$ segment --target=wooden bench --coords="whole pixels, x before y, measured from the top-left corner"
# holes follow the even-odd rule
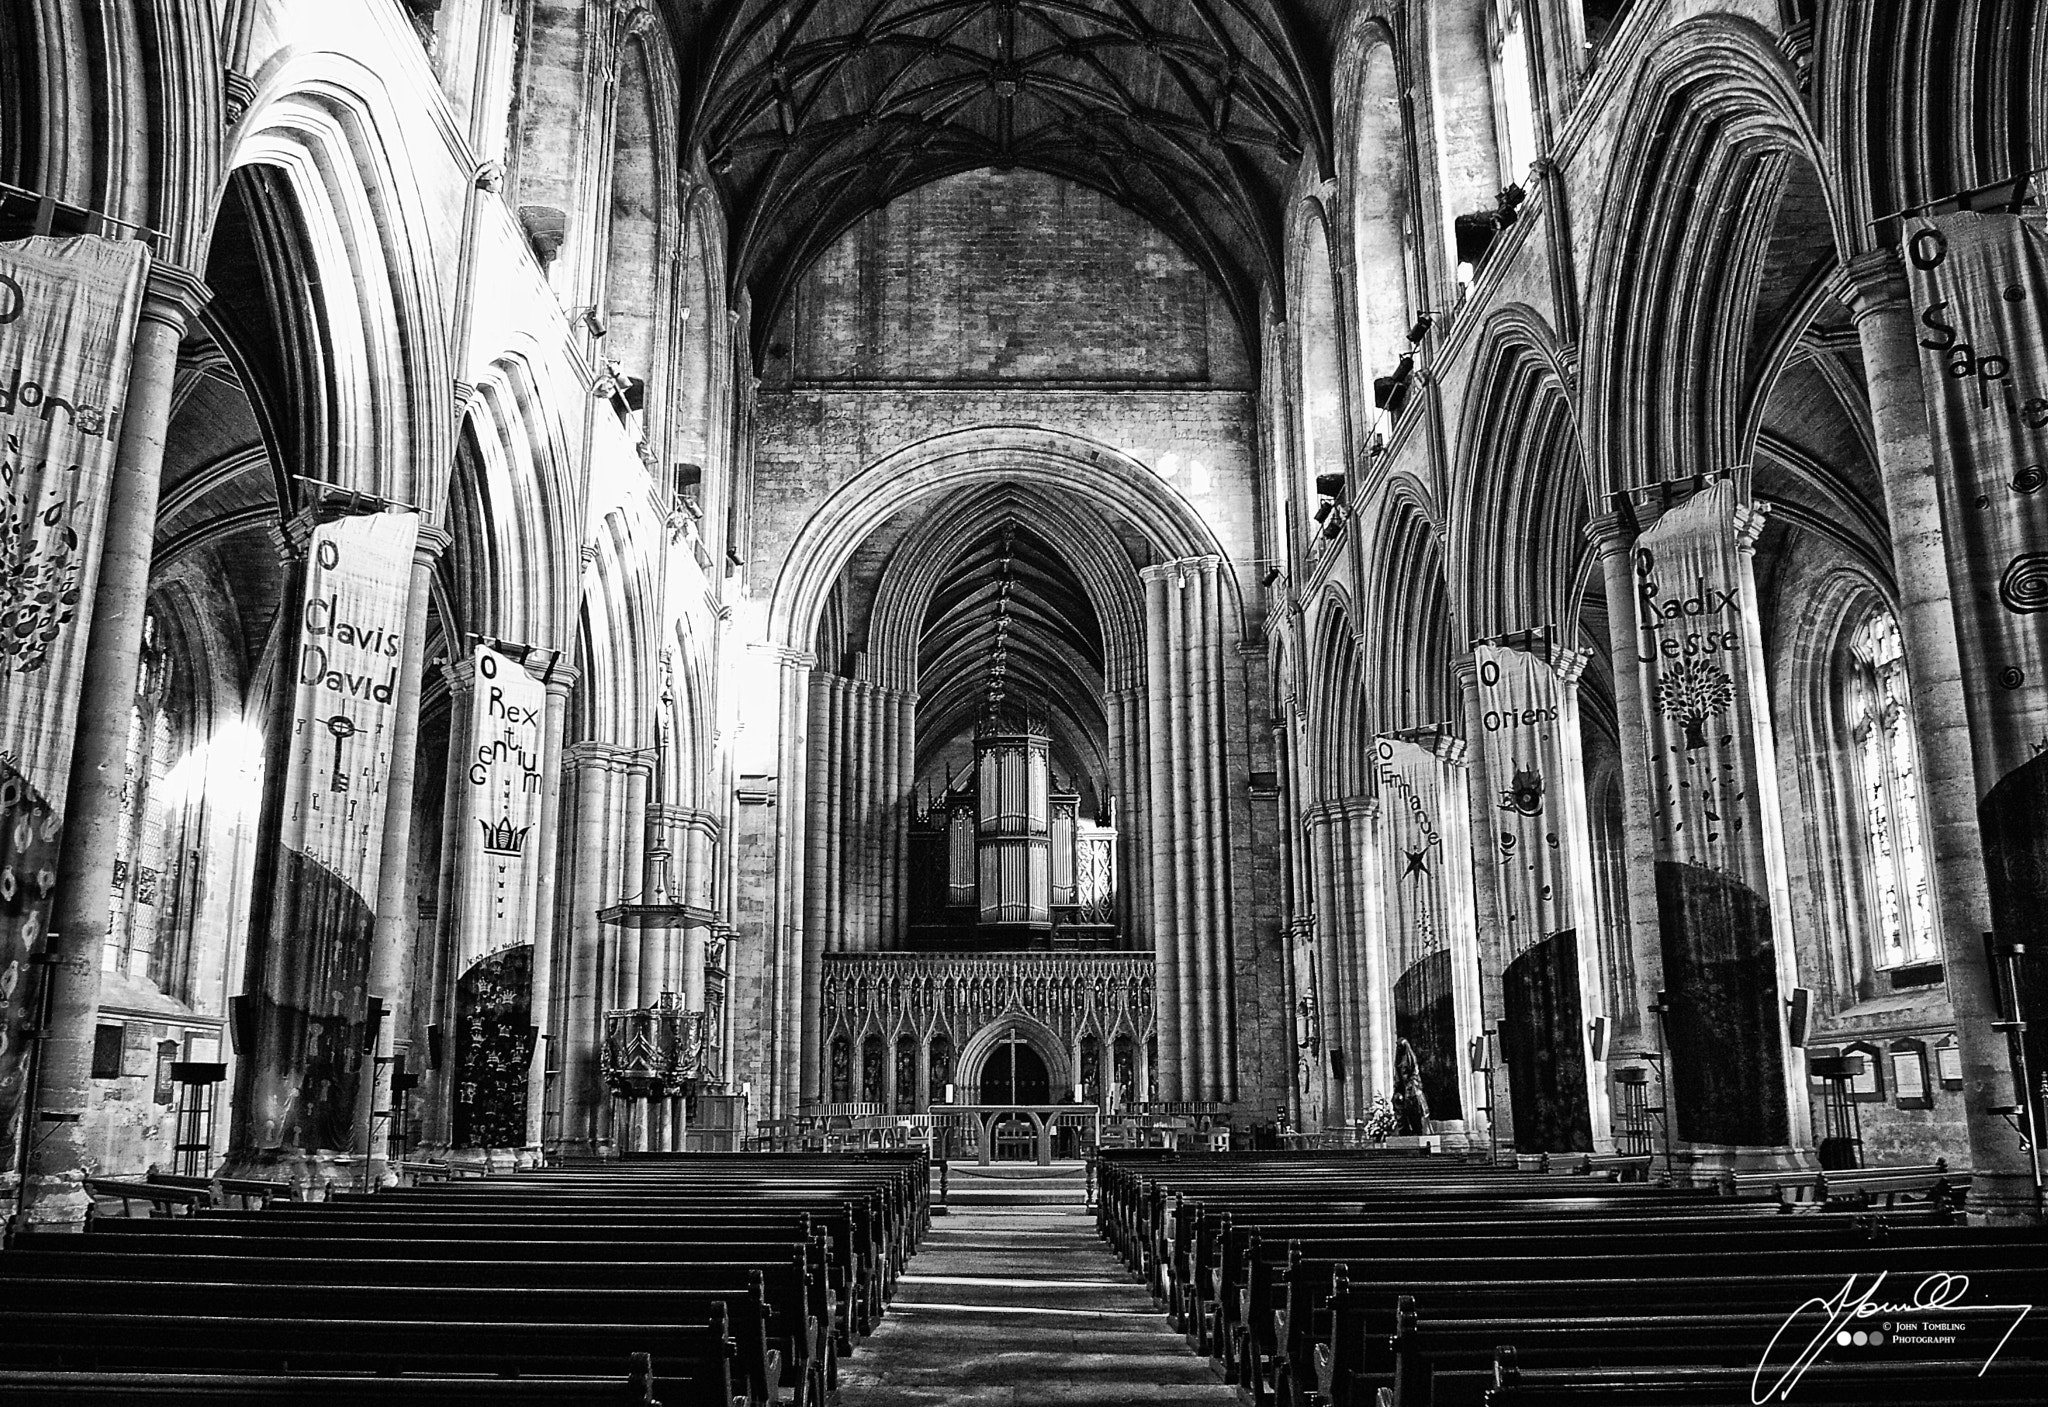
[[[1944,1159],[1931,1164],[1820,1172],[1814,1183],[1814,1199],[1825,1210],[1846,1208],[1863,1209],[1882,1203],[1887,1208],[1897,1205],[1901,1197],[1915,1202],[1959,1208],[1970,1183],[1969,1172],[1952,1173]]]
[[[563,1324],[542,1320],[466,1321],[446,1315],[435,1319],[305,1319],[286,1315],[193,1313],[187,1300],[158,1312],[22,1309],[0,1315],[0,1351],[11,1371],[43,1377],[83,1373],[374,1374],[378,1387],[411,1374],[584,1379],[614,1375],[637,1354],[648,1354],[653,1365],[652,1395],[663,1404],[748,1402],[749,1407],[765,1407],[733,1372],[735,1346],[721,1308],[701,1323]],[[384,1401],[375,1389],[356,1400]]]
[[[1712,1407],[1750,1402],[1757,1389],[1753,1368],[1713,1366],[1661,1366],[1646,1368],[1527,1369],[1513,1348],[1508,1346],[1497,1353],[1487,1407]],[[1988,1407],[2036,1407],[2041,1399],[2040,1380],[2048,1365],[2016,1359],[2009,1361],[2002,1359],[1980,1377],[1981,1363],[1966,1360],[1816,1364],[1800,1379],[1789,1400],[1810,1407],[1908,1407],[1913,1404],[1984,1404]]]
[[[515,1378],[413,1374],[405,1376],[335,1373],[233,1374],[194,1372],[60,1372],[0,1368],[0,1399],[13,1407],[145,1407],[157,1403],[231,1404],[235,1407],[355,1407],[372,1400],[380,1407],[637,1407],[663,1407],[654,1394],[655,1378],[650,1355],[636,1352],[621,1373],[589,1376],[550,1375]]]
[[[153,1216],[160,1211],[166,1217],[177,1215],[181,1209],[186,1213],[215,1206],[215,1198],[207,1187],[191,1187],[121,1179],[90,1177],[85,1180],[86,1190],[95,1198],[120,1199],[125,1217],[134,1217],[134,1204],[139,1202],[151,1207]]]
[[[665,1374],[672,1328],[718,1329],[719,1351],[741,1393],[760,1405],[775,1402],[782,1374],[782,1355],[768,1347],[769,1310],[758,1283],[654,1291],[496,1283],[427,1285],[209,1282],[186,1278],[164,1281],[25,1274],[11,1271],[0,1275],[0,1344],[15,1345],[15,1321],[33,1327],[52,1315],[103,1321],[123,1332],[144,1320],[178,1326],[198,1304],[207,1320],[292,1323],[300,1327],[265,1345],[287,1367],[302,1365],[300,1346],[312,1335],[311,1366],[362,1367],[377,1371],[401,1371],[423,1354],[466,1354],[475,1338],[489,1342],[494,1358],[504,1339],[484,1326],[540,1322],[573,1331],[640,1329],[638,1348],[612,1341],[612,1353],[652,1352],[659,1372]],[[403,1338],[365,1337],[353,1346],[353,1362],[336,1361],[324,1348],[331,1325],[375,1321],[404,1324],[412,1335]],[[174,1366],[119,1357],[127,1343],[119,1339],[92,1345],[93,1367]],[[437,1332],[440,1340],[430,1345],[419,1337]],[[143,1344],[160,1345],[162,1340],[145,1336]]]
[[[152,1171],[146,1177],[149,1184],[208,1191],[213,1194],[213,1205],[226,1205],[228,1198],[238,1199],[242,1207],[259,1209],[275,1201],[291,1201],[297,1196],[293,1187],[288,1182],[246,1178],[179,1175]]]

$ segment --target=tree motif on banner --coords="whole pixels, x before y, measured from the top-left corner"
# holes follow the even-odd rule
[[[1705,725],[1711,719],[1727,711],[1736,698],[1732,679],[1717,666],[1705,660],[1684,661],[1662,673],[1658,681],[1657,694],[1660,709],[1684,728],[1685,750],[1694,751],[1707,747]]]
[[[17,673],[40,671],[63,627],[73,621],[79,600],[80,536],[72,521],[73,506],[56,496],[40,511],[11,497],[0,525],[0,653]],[[5,464],[11,482],[15,467],[11,458]],[[9,436],[9,450],[18,453],[18,441]]]

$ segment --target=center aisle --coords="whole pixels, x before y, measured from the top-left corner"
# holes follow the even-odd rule
[[[913,1407],[917,1404],[960,1404],[964,1407],[1091,1407],[1095,1404],[1235,1404],[1236,1396],[1177,1335],[1145,1288],[1127,1273],[1095,1233],[1093,1214],[1081,1204],[1078,1176],[1066,1184],[1072,1191],[1055,1202],[1042,1183],[1018,1181],[1011,1201],[998,1181],[956,1168],[951,1214],[934,1217],[927,1238],[898,1285],[882,1324],[840,1368],[842,1407]]]

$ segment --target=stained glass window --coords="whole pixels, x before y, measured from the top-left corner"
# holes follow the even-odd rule
[[[1939,956],[1934,927],[1908,681],[1896,620],[1888,611],[1874,611],[1851,639],[1847,705],[1866,842],[1875,928],[1873,947],[1877,966],[1892,967],[1935,961]]]

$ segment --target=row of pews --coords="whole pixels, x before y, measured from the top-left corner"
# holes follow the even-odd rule
[[[824,1407],[836,1398],[838,1361],[878,1324],[905,1263],[929,1227],[929,1168],[921,1152],[856,1155],[660,1155],[243,1209],[215,1208],[173,1218],[98,1218],[83,1232],[18,1233],[0,1253],[0,1402],[12,1407],[65,1403],[377,1404],[381,1407],[640,1404],[667,1407]]]
[[[1130,1268],[1145,1278],[1176,1327],[1254,1407],[1574,1407],[1622,1403],[1658,1407],[1784,1402],[1845,1407],[2048,1402],[2048,1240],[2042,1230],[1961,1226],[1943,1203],[1905,1216],[1795,1212],[1777,1201],[1619,1180],[1633,1170],[1594,1165],[1582,1174],[1518,1170],[1410,1154],[1301,1152],[1200,1156],[1105,1151],[1099,1158],[1098,1231]]]

